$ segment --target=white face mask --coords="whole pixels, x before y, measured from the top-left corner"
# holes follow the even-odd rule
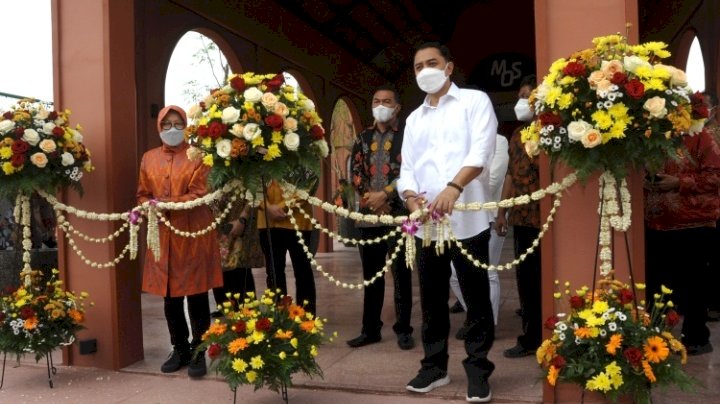
[[[390,121],[393,117],[393,113],[395,112],[395,108],[390,108],[382,105],[378,105],[372,109],[373,116],[378,122],[385,123]]]
[[[429,68],[425,68],[417,74],[416,79],[418,85],[420,89],[428,94],[433,94],[439,91],[444,85],[448,78],[445,74],[445,70],[447,69],[447,64],[445,69]]]
[[[173,128],[166,130],[161,131],[160,134],[161,140],[167,145],[173,147],[178,145],[184,142],[184,131],[177,129],[173,127]]]
[[[515,114],[518,121],[528,122],[532,120],[533,114],[530,108],[527,98],[520,98],[516,104],[514,108]]]

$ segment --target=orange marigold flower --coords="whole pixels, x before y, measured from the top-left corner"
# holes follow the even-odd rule
[[[642,363],[643,371],[648,380],[652,383],[656,382],[656,378],[653,371],[651,366],[648,361],[643,360]]]
[[[658,363],[666,359],[669,354],[669,349],[666,342],[662,337],[658,336],[653,336],[648,338],[643,346],[644,350],[644,356],[649,362]]]
[[[211,324],[207,332],[210,334],[218,335],[218,336],[223,334],[225,333],[227,329],[227,325],[223,323],[214,323],[212,324]]]
[[[293,334],[294,333],[290,330],[285,331],[279,330],[278,329],[275,336],[279,339],[288,339],[292,338]]]
[[[69,317],[73,319],[76,323],[82,323],[84,320],[84,315],[81,311],[74,309],[72,309],[68,311],[68,313]]]
[[[228,345],[228,350],[231,354],[235,355],[238,352],[243,350],[248,347],[249,344],[245,338],[238,338],[234,340]]]
[[[32,330],[36,328],[39,322],[37,318],[38,317],[31,317],[27,319],[26,319],[24,323],[24,328],[27,330]]]
[[[547,378],[548,382],[551,386],[555,386],[557,379],[559,375],[559,370],[554,366],[549,366]]]
[[[309,321],[305,321],[300,324],[300,327],[303,331],[310,332],[315,328],[315,322],[312,320],[307,320]]]
[[[292,320],[296,317],[303,317],[305,313],[304,309],[301,307],[297,305],[291,304],[288,309],[289,316]]]
[[[574,331],[574,335],[580,338],[591,338],[593,334],[591,328],[585,327],[580,327]]]
[[[619,347],[620,349],[623,339],[622,335],[618,334],[614,334],[610,337],[610,341],[606,344],[606,349],[609,354],[614,355],[615,355],[616,352]]]

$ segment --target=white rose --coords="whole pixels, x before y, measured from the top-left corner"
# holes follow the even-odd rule
[[[592,148],[601,144],[602,142],[602,137],[600,133],[596,130],[592,129],[585,134],[580,140],[585,148]]]
[[[583,120],[579,120],[577,121],[573,121],[567,126],[568,136],[571,140],[580,141],[585,134],[594,127],[591,124]]]
[[[313,143],[318,150],[321,157],[324,158],[328,156],[329,152],[329,148],[327,143],[324,139],[322,140],[318,140],[314,142]]]
[[[72,154],[68,152],[66,152],[61,155],[61,164],[64,166],[69,166],[73,164],[74,164],[75,160]]]
[[[224,109],[223,110],[221,119],[223,123],[227,124],[231,124],[237,122],[240,117],[240,110],[237,109],[231,106]]]
[[[634,73],[638,68],[642,66],[651,67],[651,65],[646,61],[637,56],[625,56],[623,59],[623,65],[625,70]]]
[[[533,140],[529,140],[524,143],[524,145],[525,151],[528,156],[533,157],[538,155],[539,153],[539,147],[538,142],[537,142]]]
[[[33,146],[36,146],[40,140],[40,136],[39,136],[38,132],[33,129],[25,129],[22,138],[24,140]]]
[[[239,123],[237,123],[232,126],[232,128],[228,131],[236,137],[242,137],[243,135],[244,126]]]
[[[54,141],[50,139],[43,139],[39,144],[40,149],[44,152],[47,153],[51,153],[55,151],[57,146],[55,142],[56,141]]]
[[[249,142],[261,135],[261,129],[258,125],[254,123],[249,123],[251,124],[247,124],[243,130],[243,137]]]
[[[254,103],[259,101],[262,99],[263,93],[256,87],[250,87],[244,91],[243,96],[247,102],[248,102]]]
[[[45,123],[43,126],[42,132],[46,134],[51,135],[53,130],[56,126],[53,122],[47,122],[49,123]]]
[[[283,141],[286,148],[291,151],[296,151],[298,148],[300,144],[300,138],[298,134],[293,132],[291,132],[286,134]]]
[[[44,108],[45,107],[40,107],[37,111],[35,115],[35,119],[44,120],[49,116],[49,111]]]
[[[298,104],[301,109],[305,111],[314,111],[315,109],[315,105],[313,101],[309,99],[305,98],[307,99],[299,100]]]
[[[82,143],[84,138],[83,139],[83,135],[78,131],[74,129],[71,129],[71,132],[73,136],[73,138],[72,140],[76,143]]]
[[[654,118],[658,118],[662,119],[666,116],[667,112],[665,99],[661,97],[656,96],[649,99],[644,103],[643,108],[649,112],[650,116]]]
[[[298,122],[295,118],[289,117],[285,119],[284,124],[284,129],[288,131],[292,132],[296,131],[298,126]]]
[[[232,144],[230,140],[226,139],[222,139],[217,142],[215,147],[217,155],[222,158],[226,158],[229,157],[232,150]]]
[[[14,121],[10,120],[3,120],[1,121],[0,122],[0,133],[6,133],[13,129],[14,129],[15,125]]]

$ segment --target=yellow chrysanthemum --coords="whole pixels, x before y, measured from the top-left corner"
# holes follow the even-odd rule
[[[297,338],[292,338],[290,341],[291,346],[296,349],[297,349],[298,345],[298,341]]]
[[[252,341],[254,344],[258,344],[259,343],[265,339],[265,335],[263,332],[255,330],[249,338],[250,339],[252,339]]]
[[[646,80],[642,80],[642,82],[645,88],[645,91],[654,90],[660,91],[664,91],[668,88],[667,87],[664,80],[659,78],[651,78]]]
[[[622,335],[618,334],[613,334],[610,338],[609,342],[606,345],[606,350],[609,354],[614,355],[616,354],[618,348],[620,348],[622,343],[623,339]]]
[[[263,136],[257,136],[251,141],[251,145],[254,147],[264,147],[264,140]]]
[[[649,362],[658,363],[666,359],[669,354],[669,350],[668,346],[666,342],[662,337],[656,336],[648,337],[643,347],[645,357]]]
[[[254,371],[249,371],[248,373],[247,371],[246,377],[249,383],[254,383],[257,378],[257,373]]]
[[[4,146],[6,147],[0,147],[0,158],[7,159],[8,159],[13,155],[12,150],[10,147]]]
[[[247,369],[248,365],[245,361],[239,358],[237,358],[232,361],[232,369],[238,373],[242,373],[243,372]]]
[[[603,110],[596,110],[591,116],[592,120],[595,122],[595,126],[600,129],[603,130],[610,128],[613,123],[612,117],[607,111]]]
[[[562,92],[562,88],[558,87],[551,87],[545,99],[545,103],[550,107],[554,107],[557,101],[559,100],[563,93]]]
[[[312,357],[316,357],[318,354],[317,346],[313,345],[310,350],[310,354]]]
[[[598,329],[594,327],[580,327],[574,331],[574,335],[580,338],[584,338],[584,339],[597,337],[599,334],[599,329]]]
[[[10,175],[14,173],[16,171],[14,166],[13,166],[11,162],[4,162],[2,165],[2,169],[5,175]]]
[[[571,93],[563,93],[560,97],[558,101],[558,105],[559,109],[564,110],[570,107],[574,101],[575,99],[574,95]]]
[[[248,343],[247,339],[243,338],[238,338],[234,340],[228,345],[228,351],[232,354],[234,355],[243,350],[247,348],[249,344]]]
[[[250,361],[250,366],[254,369],[259,369],[263,367],[264,366],[264,362],[259,354],[256,356],[252,357]]]
[[[281,152],[279,146],[276,144],[272,144],[267,148],[267,152],[263,158],[263,160],[268,161],[270,161],[281,156]]]
[[[586,386],[588,390],[607,392],[611,390],[612,384],[611,380],[605,372],[602,372],[587,381]]]
[[[274,143],[281,143],[283,140],[283,136],[281,132],[279,131],[273,131],[271,135],[271,141]]]
[[[282,360],[286,359],[287,355],[284,351],[281,351],[278,355],[278,357]]]
[[[664,294],[672,294],[673,292],[672,290],[668,288],[664,285],[661,285],[661,292]]]
[[[202,160],[203,164],[204,164],[211,167],[214,165],[214,161],[212,153],[211,154],[205,155]]]
[[[532,123],[525,128],[521,130],[521,142],[525,143],[529,141],[535,141],[535,142],[539,141],[539,131],[534,120]]]

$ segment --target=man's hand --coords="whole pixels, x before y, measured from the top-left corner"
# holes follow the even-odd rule
[[[408,210],[412,213],[417,210],[421,208],[425,203],[426,201],[424,197],[415,195],[415,196],[408,197],[406,200],[406,206]]]
[[[267,212],[270,219],[274,221],[278,221],[286,219],[288,216],[287,214],[281,206],[277,205],[268,205],[267,208]]]
[[[653,184],[653,188],[658,191],[663,192],[667,192],[674,191],[679,189],[679,178],[671,175],[665,174],[657,174],[657,179]]]
[[[504,214],[502,215],[498,215],[495,220],[494,225],[495,230],[498,235],[502,237],[506,236],[508,230],[507,221]]]
[[[371,211],[376,212],[386,203],[388,198],[386,193],[382,191],[376,192],[368,192],[363,195],[363,200],[364,198],[368,207]]]
[[[442,214],[451,214],[455,203],[460,195],[460,191],[453,187],[447,186],[444,190],[439,193],[435,199],[429,206],[430,211],[436,211]]]
[[[233,224],[232,225],[232,227],[229,233],[229,236],[234,238],[239,236],[243,234],[245,229],[245,224],[241,222],[239,221],[241,220],[235,220],[229,223]]]

